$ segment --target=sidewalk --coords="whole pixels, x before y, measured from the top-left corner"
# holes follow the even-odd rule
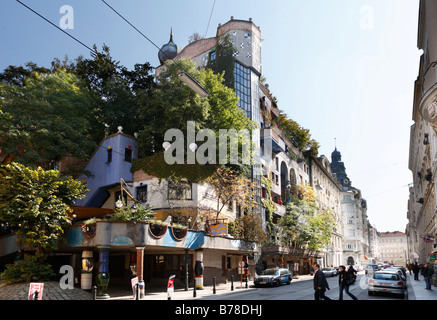
[[[214,295],[212,286],[208,286],[201,290],[196,290],[196,296],[195,298],[192,286],[188,291],[181,289],[174,290],[171,300],[193,300],[198,299],[200,300],[205,297],[228,295],[227,299],[232,301],[232,295],[236,293],[241,293],[242,291],[257,290],[253,285],[253,281],[249,281],[247,290],[245,286],[245,282],[235,281],[234,284],[234,291],[231,290],[231,283],[229,282],[225,284],[220,284],[216,286],[216,292]],[[168,291],[152,289],[148,290],[146,287],[146,295],[142,300],[168,300]],[[132,292],[126,291],[114,291],[112,292],[107,292],[112,296],[108,300],[134,300]],[[304,276],[293,277],[292,283],[313,279],[313,275],[302,275]]]
[[[228,295],[227,299],[231,300],[233,294],[241,292],[244,290],[256,290],[253,286],[253,281],[249,281],[247,289],[244,282],[234,281],[234,291],[231,291],[231,283],[222,284],[216,285],[216,292],[214,295],[212,286],[208,286],[201,290],[196,290],[196,297],[194,297],[192,286],[187,292],[183,289],[176,289],[172,296],[172,300],[188,300],[201,299],[205,297]],[[93,300],[93,293],[76,288],[69,290],[62,290],[57,282],[44,282],[43,300]],[[0,284],[0,300],[28,300],[29,283],[23,283],[11,285]],[[146,295],[142,300],[168,300],[168,295],[165,280],[162,289],[152,288],[146,288]],[[113,300],[134,300],[133,294],[132,290],[126,289],[117,289],[110,286],[108,292],[111,298],[100,301]],[[308,280],[314,277],[310,275],[306,275],[293,278],[293,282]]]
[[[407,271],[407,280],[409,296],[409,300],[437,300],[437,287],[431,285],[432,290],[426,290],[425,287],[425,282],[423,276],[419,275],[419,280],[414,280],[414,274],[410,275]]]

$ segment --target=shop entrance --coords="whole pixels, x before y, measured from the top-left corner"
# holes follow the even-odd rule
[[[185,254],[176,255],[178,254],[168,255],[157,254],[155,255],[145,255],[144,258],[144,277],[146,282],[151,282],[155,279],[168,279],[172,275],[176,275],[175,282],[175,286],[179,281],[179,285],[185,283],[186,274],[185,269]],[[193,265],[193,255],[189,254],[187,261],[188,261],[189,283],[193,282],[192,281]]]

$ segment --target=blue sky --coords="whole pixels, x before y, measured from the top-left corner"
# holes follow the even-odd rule
[[[214,36],[219,23],[226,23],[232,15],[237,19],[251,19],[261,28],[263,73],[279,103],[279,108],[310,131],[313,137],[321,144],[320,153],[329,157],[335,147],[335,139],[353,186],[361,190],[368,203],[368,219],[381,231],[405,231],[408,194],[408,185],[413,180],[408,168],[409,132],[412,120],[413,85],[418,73],[420,52],[417,47],[418,0],[274,0],[270,1],[250,0],[216,0],[209,25],[208,24],[214,0],[146,0],[105,0],[160,47],[169,40],[170,27],[174,29],[174,41],[182,48],[187,45],[189,36],[195,32],[208,37]],[[59,9],[64,5],[70,5],[74,11],[74,29],[66,31],[90,47],[108,45],[114,58],[130,69],[136,63],[148,62],[158,67],[157,49],[108,8],[101,0],[21,0],[26,4],[59,26],[63,14]],[[14,0],[1,0],[0,5],[0,31],[2,47],[0,51],[0,70],[10,65],[23,65],[30,60],[47,68],[55,57],[62,59],[67,55],[71,60],[81,55],[89,58],[89,51]]]

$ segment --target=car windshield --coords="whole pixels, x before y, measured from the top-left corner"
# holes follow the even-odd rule
[[[373,278],[375,279],[384,280],[395,280],[395,281],[399,280],[399,276],[397,274],[387,273],[376,273]]]
[[[265,270],[263,273],[263,275],[278,275],[278,272],[280,271],[272,269],[267,269],[269,270]]]
[[[324,268],[321,270],[326,271],[331,271],[331,268]]]

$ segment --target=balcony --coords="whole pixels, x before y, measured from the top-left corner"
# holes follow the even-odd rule
[[[276,127],[271,127],[273,128],[266,129],[262,129],[261,131],[260,138],[261,136],[261,141],[264,141],[264,145],[265,149],[266,147],[271,145],[272,148],[272,152],[277,154],[286,151],[286,145],[284,140],[281,136],[281,130]]]
[[[66,233],[66,242],[63,249],[86,248],[104,246],[121,249],[132,249],[136,247],[184,249],[211,249],[252,253],[256,251],[256,243],[220,236],[209,236],[201,231],[188,230],[182,239],[175,236],[170,227],[164,226],[162,232],[157,232],[151,228],[149,223],[138,223],[97,221],[95,227],[95,233],[88,235],[82,231],[82,225],[75,225],[69,228]]]
[[[284,217],[286,214],[286,207],[284,205],[280,205],[275,203],[275,214],[281,216],[279,217]]]

